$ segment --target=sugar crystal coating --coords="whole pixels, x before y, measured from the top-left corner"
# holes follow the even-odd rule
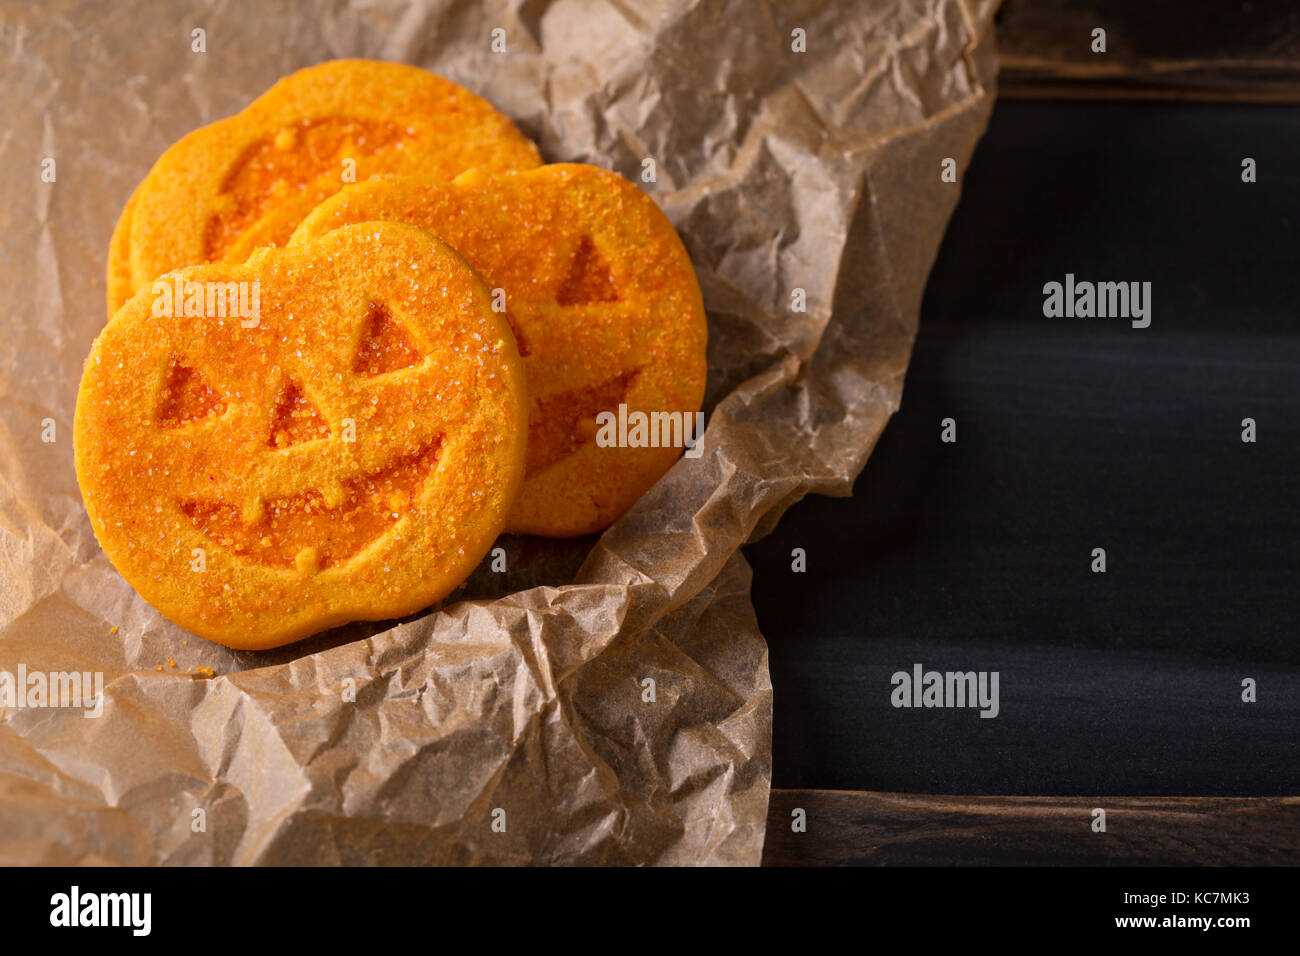
[[[692,415],[702,403],[706,377],[707,325],[695,273],[677,234],[654,202],[636,187],[612,172],[580,164],[556,164],[496,176],[472,170],[447,183],[431,178],[389,178],[345,187],[312,212],[296,230],[290,244],[309,241],[349,223],[383,220],[406,222],[436,233],[458,250],[494,292],[523,355],[531,401],[527,477],[507,529],[561,537],[603,529],[636,501],[681,455],[682,447],[602,447],[597,441],[597,415],[626,406],[629,413]]]
[[[325,62],[285,77],[239,113],[188,134],[163,154],[129,199],[110,242],[107,300],[110,315],[140,287],[174,268],[210,261],[243,262],[256,247],[285,244],[297,224],[317,204],[346,184],[384,175],[417,174],[449,179],[469,168],[500,170],[530,168],[541,162],[535,147],[487,102],[455,84],[418,68],[395,63],[351,59]]]
[[[74,435],[78,479],[97,539],[121,574],[163,614],[196,633],[236,648],[273,647],[349,620],[400,617],[437,601],[461,583],[498,536],[522,483],[527,415],[523,365],[509,338],[482,282],[453,250],[419,229],[393,223],[369,223],[335,231],[315,243],[257,254],[247,264],[215,264],[182,269],[182,280],[199,283],[259,282],[260,318],[251,328],[232,317],[155,316],[148,288],[129,300],[103,330],[86,362],[78,397]]]

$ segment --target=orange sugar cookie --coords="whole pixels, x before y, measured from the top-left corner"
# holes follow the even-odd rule
[[[398,223],[369,223],[336,231],[312,244],[259,251],[244,264],[209,264],[176,271],[143,288],[107,323],[86,361],[76,406],[74,437],[77,478],[97,539],[116,568],[159,612],[195,633],[234,648],[276,647],[349,620],[398,618],[435,602],[461,584],[500,533],[522,483],[527,416],[524,370],[508,326],[480,280],[453,249],[421,230]]]
[[[367,60],[337,60],[323,63],[283,78],[240,113],[187,134],[161,156],[128,203],[113,240],[108,269],[109,314],[146,282],[175,268],[212,261],[241,262],[258,246],[284,244],[299,221],[318,203],[349,182],[360,182],[377,175],[406,174],[448,179],[473,166],[495,171],[533,167],[540,162],[535,146],[486,101],[450,81],[409,65]]]
[[[117,222],[110,239],[107,266],[107,290],[106,294],[108,314],[111,317],[136,288],[131,273],[130,250],[130,233],[135,204],[142,187],[140,183],[131,194]]]
[[[681,455],[685,441],[697,434],[697,417],[705,388],[707,324],[696,277],[678,235],[653,200],[617,174],[587,165],[559,164],[494,176],[471,170],[448,184],[425,178],[382,179],[345,188],[312,212],[297,229],[290,243],[308,242],[346,223],[383,219],[406,222],[435,232],[462,254],[486,282],[514,329],[526,370],[531,405],[526,480],[506,530],[560,537],[584,534],[605,528],[631,506]]]

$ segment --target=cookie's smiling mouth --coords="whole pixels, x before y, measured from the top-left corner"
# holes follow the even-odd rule
[[[441,442],[437,439],[377,470],[342,483],[342,504],[327,506],[324,494],[315,490],[284,497],[264,499],[258,520],[246,521],[240,507],[221,500],[195,499],[181,501],[180,508],[197,529],[215,544],[256,564],[274,568],[294,568],[303,573],[312,573],[346,561],[397,524],[415,505],[421,488],[437,464]]]

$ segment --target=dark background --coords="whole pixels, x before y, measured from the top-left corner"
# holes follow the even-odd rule
[[[760,625],[769,643],[775,696],[774,787],[965,794],[1276,795],[1300,793],[1299,519],[1295,508],[1300,461],[1300,106],[1001,102],[962,182],[962,196],[928,284],[902,403],[848,499],[810,498],[790,509],[772,536],[748,548]],[[889,676],[918,662],[933,670],[999,670],[1001,714],[990,721],[969,710],[891,708]],[[1126,319],[1044,318],[1042,286],[1069,273],[1080,280],[1152,282],[1152,327],[1133,330]],[[940,442],[940,420],[956,418],[958,443]],[[1092,548],[1106,548],[1108,573],[1090,572]],[[1256,678],[1258,703],[1241,702],[1242,678]],[[1257,161],[1257,183],[1241,182],[1241,160]],[[794,547],[807,550],[807,572],[790,571]],[[1257,420],[1257,443],[1240,441],[1245,417]]]

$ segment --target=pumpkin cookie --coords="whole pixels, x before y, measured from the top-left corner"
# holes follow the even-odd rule
[[[338,60],[305,69],[284,78],[237,115],[189,133],[161,156],[128,204],[112,247],[130,263],[125,270],[111,251],[108,272],[110,314],[137,289],[158,275],[179,267],[213,261],[242,262],[257,246],[285,244],[296,225],[314,206],[346,184],[385,174],[406,174],[448,179],[473,166],[496,171],[534,167],[540,161],[536,149],[505,117],[484,100],[457,85],[419,68],[379,61]]]
[[[308,242],[346,223],[383,219],[406,222],[434,232],[459,251],[494,291],[494,305],[505,310],[524,358],[531,404],[526,480],[506,530],[561,537],[604,529],[630,506],[681,456],[684,443],[697,435],[697,417],[706,383],[706,318],[692,265],[673,227],[651,199],[621,176],[589,165],[556,164],[494,177],[472,170],[448,184],[425,178],[382,179],[345,188],[316,209],[298,228],[290,243]]]
[[[107,297],[108,314],[110,318],[132,293],[135,287],[131,272],[130,253],[130,232],[135,204],[142,187],[141,183],[134,190],[122,212],[111,236],[108,253],[107,276]]]
[[[146,600],[179,625],[232,648],[276,647],[349,620],[399,617],[434,603],[462,583],[501,531],[523,478],[527,411],[523,368],[509,329],[478,277],[454,251],[423,231],[398,223],[370,223],[336,231],[317,242],[288,249],[262,249],[245,264],[209,264],[173,272],[137,293],[102,331],[87,360],[77,400],[74,435],[77,477],[96,536],[112,563]]]

